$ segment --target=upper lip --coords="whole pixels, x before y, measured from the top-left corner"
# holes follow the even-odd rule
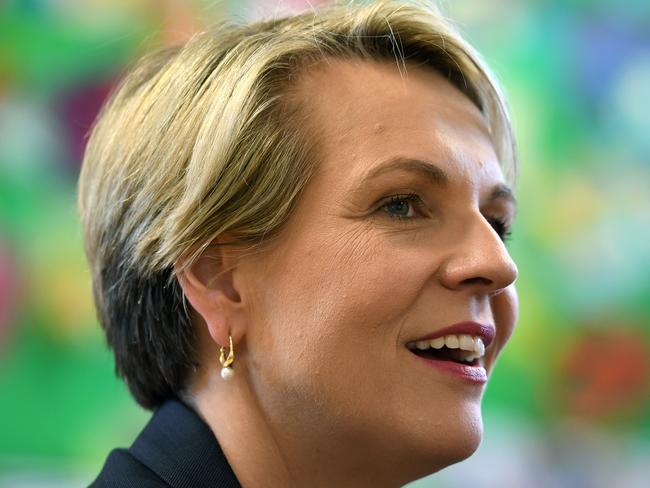
[[[443,328],[415,340],[417,341],[434,339],[442,336],[451,335],[466,335],[477,336],[481,338],[486,348],[488,347],[495,337],[495,328],[493,325],[480,323],[471,321],[464,321]]]

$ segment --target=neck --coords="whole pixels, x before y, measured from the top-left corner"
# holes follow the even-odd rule
[[[326,436],[316,436],[291,430],[286,422],[276,423],[264,413],[251,388],[241,361],[234,376],[228,382],[221,379],[219,364],[196,373],[192,397],[195,408],[214,433],[229,463],[242,486],[247,488],[270,487],[298,487],[302,486],[319,487],[397,487],[403,484],[381,472],[379,466],[394,466],[394,460],[373,460],[373,464],[369,465],[371,446],[367,446],[361,458],[350,455],[340,448],[348,443],[341,440],[328,442]]]

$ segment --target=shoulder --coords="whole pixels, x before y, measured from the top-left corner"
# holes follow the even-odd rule
[[[112,450],[100,474],[91,487],[123,488],[138,487],[148,488],[159,487],[184,488],[241,488],[238,481],[210,428],[191,408],[177,400],[169,400],[158,409],[130,448]]]
[[[89,488],[151,488],[167,487],[171,486],[167,484],[152,471],[141,463],[125,449],[115,449],[109,455],[100,473],[94,482],[89,485]]]

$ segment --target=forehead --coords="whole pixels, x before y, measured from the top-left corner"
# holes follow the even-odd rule
[[[472,174],[476,177],[482,175],[491,180],[503,180],[501,172],[482,113],[466,96],[432,68],[406,64],[406,69],[388,61],[384,62],[344,59],[329,59],[310,69],[299,78],[297,86],[298,93],[308,108],[313,131],[317,136],[321,163],[316,172],[336,172],[338,176],[360,177],[375,165],[392,157],[404,157],[431,161],[458,176]]]

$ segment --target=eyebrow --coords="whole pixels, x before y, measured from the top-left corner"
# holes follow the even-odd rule
[[[504,199],[511,203],[515,206],[517,205],[517,201],[511,188],[504,184],[497,184],[493,189],[488,200],[491,202],[498,199]]]
[[[438,186],[446,186],[449,181],[448,175],[439,167],[429,162],[421,160],[399,157],[390,160],[375,167],[365,176],[361,182],[360,187],[364,187],[367,183],[374,179],[387,173],[399,170],[419,174],[432,183]]]
[[[358,188],[361,189],[372,180],[387,173],[395,171],[404,171],[418,174],[436,186],[444,187],[449,184],[450,178],[444,170],[430,162],[422,160],[401,157],[397,157],[375,167],[364,176]],[[505,184],[501,183],[493,187],[488,198],[488,203],[502,198],[516,206],[517,202],[514,193],[510,187]]]

